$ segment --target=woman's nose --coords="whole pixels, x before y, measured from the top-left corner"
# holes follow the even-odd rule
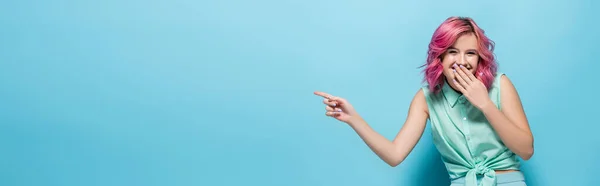
[[[458,60],[457,58],[456,63],[457,65],[461,65],[466,66],[467,64],[467,59],[466,61],[465,57],[458,57]]]

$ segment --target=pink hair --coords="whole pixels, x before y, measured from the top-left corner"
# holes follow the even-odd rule
[[[425,76],[423,81],[427,81],[429,85],[429,89],[434,93],[438,93],[445,80],[443,75],[442,56],[448,48],[452,46],[457,39],[464,34],[474,33],[477,39],[479,46],[479,61],[475,76],[480,78],[484,85],[489,89],[494,81],[494,79],[497,69],[497,64],[493,52],[495,43],[485,35],[483,30],[469,17],[450,17],[443,22],[435,31],[430,42],[428,51],[426,64],[420,67],[425,66],[424,72]]]

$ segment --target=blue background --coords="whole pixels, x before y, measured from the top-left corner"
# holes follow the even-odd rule
[[[471,16],[497,44],[496,52],[501,70],[511,78],[519,91],[535,137],[535,155],[522,165],[529,185],[593,185],[600,181],[595,171],[600,163],[600,137],[597,119],[598,53],[598,3],[590,1],[496,1],[492,2],[458,1],[288,1],[266,0],[248,1],[136,0],[76,1],[60,0],[44,1],[22,0],[0,2],[0,185],[93,186],[124,185],[250,185],[272,186],[347,185],[448,185],[449,181],[439,155],[432,144],[429,127],[411,155],[398,167],[392,168],[379,159],[348,126],[325,116],[321,98],[311,94],[317,89],[348,99],[376,130],[389,139],[394,137],[403,124],[411,98],[421,85],[421,65],[424,61],[428,42],[435,28],[448,16]]]

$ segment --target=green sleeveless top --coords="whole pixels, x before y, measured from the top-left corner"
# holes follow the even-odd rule
[[[434,144],[440,153],[449,175],[452,180],[465,177],[465,186],[473,186],[477,185],[477,176],[483,176],[480,185],[487,186],[496,186],[496,175],[494,170],[519,170],[520,164],[515,154],[505,146],[488,121],[481,111],[469,103],[469,101],[460,93],[451,88],[445,80],[443,86],[439,93],[435,94],[428,89],[427,85],[423,86],[423,90],[425,95],[429,111],[429,117]],[[493,84],[489,91],[489,95],[494,104],[501,110],[500,99],[500,78],[504,73],[497,73]]]

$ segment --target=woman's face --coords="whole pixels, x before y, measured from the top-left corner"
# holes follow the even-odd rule
[[[465,34],[459,37],[456,41],[442,56],[443,73],[447,80],[449,85],[456,89],[457,89],[452,81],[458,75],[453,72],[454,68],[455,69],[454,65],[458,66],[462,65],[468,69],[472,74],[475,74],[478,64],[479,58],[477,37],[474,34],[470,33],[469,34]]]

